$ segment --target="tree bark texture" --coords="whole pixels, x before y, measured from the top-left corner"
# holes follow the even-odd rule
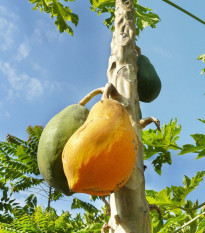
[[[132,123],[138,138],[138,150],[137,155],[138,157],[136,165],[132,175],[130,179],[125,186],[118,191],[110,195],[111,217],[109,223],[110,228],[110,233],[150,233],[151,231],[149,212],[149,207],[146,200],[145,191],[144,164],[143,163],[143,144],[141,138],[141,128],[138,123],[140,110],[138,93],[137,92],[137,70],[136,59],[135,30],[134,8],[132,0],[116,0],[115,17],[115,30],[113,34],[113,38],[111,44],[111,55],[109,59],[108,72],[107,70],[108,82],[113,84],[116,88],[120,95],[126,98],[128,103],[125,107],[128,111]]]

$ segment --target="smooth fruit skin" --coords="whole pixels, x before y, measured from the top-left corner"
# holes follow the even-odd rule
[[[91,194],[91,195],[104,196],[116,191],[127,182],[134,168],[136,162],[137,148],[137,139],[126,109],[117,101],[108,99],[99,102],[93,106],[86,121],[72,136],[68,141],[65,146],[62,157],[64,171],[68,181],[70,189],[75,192]]]
[[[68,140],[79,127],[86,121],[89,111],[89,110],[80,105],[74,104],[69,106],[64,109],[50,120],[44,129],[40,138],[38,149],[37,157],[38,165],[40,172],[49,185],[53,187],[67,195],[71,195],[72,193],[68,186],[68,184],[63,170],[62,159],[62,152],[65,145]]]
[[[138,81],[138,88],[139,100],[143,102],[151,102],[158,97],[159,94],[161,90],[161,82],[159,77],[154,67],[146,56],[142,55],[138,56],[137,57],[137,61],[138,71],[137,75]]]

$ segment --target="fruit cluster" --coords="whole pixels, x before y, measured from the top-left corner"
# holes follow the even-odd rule
[[[136,164],[138,145],[138,141],[127,111],[120,102],[112,99],[104,99],[94,105],[90,111],[79,104],[70,105],[51,119],[44,129],[39,142],[37,159],[40,172],[49,185],[57,189],[67,195],[72,195],[73,192],[77,192],[100,196],[108,195],[122,187],[127,182],[131,175]],[[154,68],[146,56],[141,55],[137,57],[138,73],[138,91],[140,101],[149,102],[153,101],[159,94],[161,87],[161,82]]]

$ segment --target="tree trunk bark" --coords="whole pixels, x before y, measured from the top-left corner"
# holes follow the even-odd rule
[[[143,163],[143,144],[141,138],[141,128],[137,122],[139,119],[140,112],[139,99],[137,89],[137,70],[136,59],[135,30],[134,8],[132,0],[116,0],[115,17],[115,30],[113,34],[113,38],[111,44],[111,55],[109,59],[108,72],[107,70],[108,82],[114,85],[119,93],[128,100],[128,106],[126,106],[132,123],[138,138],[138,150],[137,155],[138,157],[136,165],[132,175],[130,179],[126,185],[118,191],[110,195],[111,217],[109,223],[110,228],[110,233],[151,233],[151,230],[149,214],[149,207],[146,200],[145,191],[144,164]]]

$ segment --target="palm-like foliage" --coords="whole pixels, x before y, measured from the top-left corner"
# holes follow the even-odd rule
[[[38,168],[37,161],[37,152],[38,144],[43,128],[44,127],[38,126],[29,126],[27,129],[28,139],[26,140],[19,139],[18,137],[8,134],[5,142],[0,142],[0,189],[2,190],[2,194],[0,194],[0,211],[4,211],[5,213],[2,217],[0,214],[0,220],[5,221],[11,221],[11,214],[15,214],[21,210],[28,213],[33,212],[37,204],[37,199],[35,195],[35,191],[32,189],[34,186],[36,190],[50,201],[59,199],[62,195],[62,194],[48,186],[41,176]],[[25,190],[30,191],[32,195],[29,195],[25,201],[25,205],[23,208],[13,199],[13,194]],[[50,208],[50,202],[49,205]]]

